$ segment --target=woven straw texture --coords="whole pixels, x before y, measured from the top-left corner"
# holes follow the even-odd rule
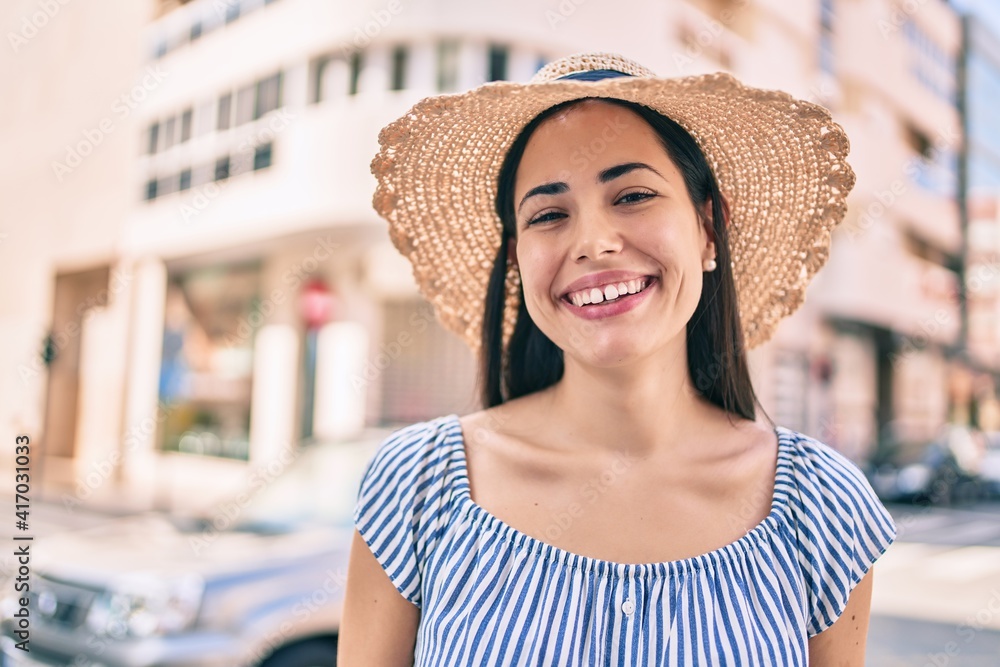
[[[855,183],[855,174],[845,160],[850,147],[846,135],[824,107],[795,99],[784,92],[749,88],[726,73],[657,80],[648,69],[613,54],[587,54],[555,61],[538,72],[531,83],[491,82],[466,93],[425,98],[405,115],[382,129],[379,150],[370,167],[378,182],[372,205],[389,223],[392,243],[411,262],[416,283],[444,326],[461,337],[478,355],[488,277],[501,240],[501,223],[494,209],[498,174],[504,157],[519,132],[534,116],[557,103],[585,97],[611,97],[643,104],[676,121],[690,133],[702,149],[730,207],[729,231],[732,263],[745,346],[752,349],[770,339],[779,321],[801,307],[808,282],[827,261],[832,230],[845,216],[847,195]],[[521,286],[516,268],[508,261],[503,341],[505,351],[518,313]],[[575,71],[611,68],[634,76],[590,82],[552,79]]]

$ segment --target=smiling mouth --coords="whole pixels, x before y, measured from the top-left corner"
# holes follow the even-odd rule
[[[579,308],[586,308],[592,306],[597,306],[611,304],[624,300],[642,293],[649,289],[656,281],[656,277],[649,275],[640,279],[644,284],[642,288],[635,292],[628,292],[618,293],[616,297],[608,299],[605,293],[600,294],[601,301],[592,301],[588,303],[577,304],[570,298],[569,294],[565,295],[561,298],[564,302]],[[599,288],[592,289],[599,291]]]

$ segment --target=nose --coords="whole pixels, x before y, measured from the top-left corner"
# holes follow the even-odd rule
[[[606,253],[617,253],[621,251],[623,243],[620,233],[613,221],[602,211],[596,208],[591,210],[582,212],[578,215],[572,228],[573,234],[571,249],[571,256],[578,261],[585,258],[596,259]]]

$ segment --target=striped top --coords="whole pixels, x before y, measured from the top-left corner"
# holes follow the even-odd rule
[[[771,514],[741,538],[711,552],[682,560],[642,564],[617,563],[571,553],[516,530],[479,506],[471,499],[460,417],[453,414],[398,429],[382,443],[365,470],[354,515],[356,528],[401,595],[420,609],[414,667],[518,666],[807,665],[808,638],[831,626],[842,613],[851,591],[895,538],[896,527],[858,467],[828,445],[788,428],[776,427],[779,448]]]

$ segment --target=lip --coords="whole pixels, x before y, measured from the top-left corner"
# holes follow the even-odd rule
[[[650,277],[646,288],[640,292],[619,298],[611,302],[604,302],[594,305],[577,306],[565,298],[559,300],[574,314],[584,319],[591,320],[603,319],[619,315],[634,309],[643,303],[651,292],[658,287],[659,281],[654,277]]]
[[[642,274],[630,271],[620,270],[610,270],[587,275],[569,284],[560,295],[560,299],[566,299],[567,294],[589,288],[600,287],[613,283],[615,284],[643,278],[655,279],[655,276],[648,274]]]

